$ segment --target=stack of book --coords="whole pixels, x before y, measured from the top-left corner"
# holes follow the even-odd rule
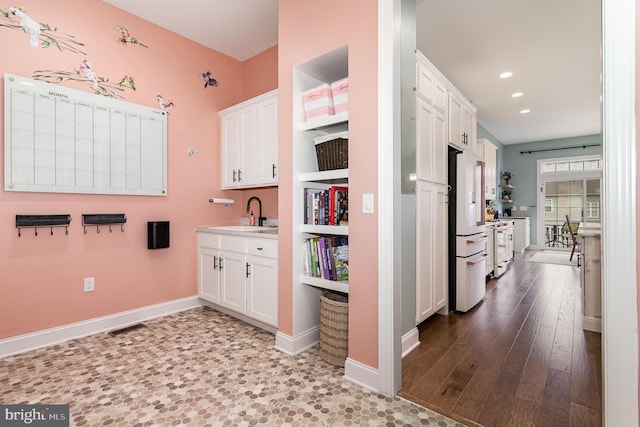
[[[348,280],[348,261],[349,257],[348,238],[344,236],[336,236],[332,237],[312,237],[304,239],[303,246],[304,269],[307,276],[316,277],[334,281],[344,281]]]
[[[338,186],[332,186],[326,189],[310,188],[305,189],[305,212],[304,220],[305,224],[320,225],[348,225],[348,187]]]

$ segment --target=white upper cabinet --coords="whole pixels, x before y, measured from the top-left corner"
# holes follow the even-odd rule
[[[278,179],[278,98],[277,93],[261,101],[260,101],[257,107],[258,121],[258,163],[257,178],[260,185],[278,185]]]
[[[429,66],[425,59],[418,55],[417,67],[416,72],[417,87],[416,89],[417,95],[436,108],[443,112],[447,112],[448,94],[446,86],[433,70]]]
[[[496,184],[497,180],[497,159],[496,161],[497,153],[497,147],[487,139],[482,138],[477,140],[477,152],[485,163],[485,199],[490,200],[495,200],[497,196]]]
[[[447,174],[447,140],[446,136],[447,128],[447,122],[446,115],[424,101],[418,97],[416,108],[416,169],[417,179],[446,184],[448,179]]]
[[[222,188],[244,188],[277,185],[278,112],[277,107],[277,91],[273,91],[220,111],[222,132]]]
[[[471,149],[472,151],[476,151],[476,111],[468,102],[459,95],[453,92],[449,92],[449,144],[461,150]]]

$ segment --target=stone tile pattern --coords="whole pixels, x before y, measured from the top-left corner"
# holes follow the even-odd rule
[[[317,346],[297,356],[289,356],[273,348],[274,335],[209,308],[203,307],[144,322],[146,326],[118,335],[102,333],[0,360],[0,404],[70,404],[71,426],[249,426],[256,425],[279,426],[449,426],[464,427],[459,423],[406,401],[374,394],[343,379],[344,369],[321,360]]]

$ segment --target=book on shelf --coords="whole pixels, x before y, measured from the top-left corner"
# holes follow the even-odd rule
[[[305,188],[304,203],[304,223],[314,225],[348,225],[348,187],[342,186],[332,186],[327,189],[309,188]]]
[[[315,236],[304,239],[302,247],[303,253],[304,271],[305,275],[333,281],[344,281],[348,280],[348,238],[345,236],[340,236],[324,237]]]

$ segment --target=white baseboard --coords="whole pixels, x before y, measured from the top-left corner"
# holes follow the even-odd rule
[[[367,389],[375,393],[379,393],[379,384],[380,382],[378,370],[347,357],[345,364],[345,371],[344,378],[349,381]]]
[[[419,331],[417,327],[415,327],[409,331],[409,332],[402,336],[401,340],[402,346],[402,359],[413,350],[420,345],[419,336]]]
[[[110,315],[48,329],[0,340],[0,358],[1,358],[60,343],[68,340],[129,326],[143,321],[202,306],[202,301],[196,296],[181,299],[139,308]]]
[[[286,335],[281,332],[276,332],[276,341],[275,348],[284,353],[290,355],[296,355],[319,343],[320,339],[320,326],[318,325],[294,337]]]
[[[598,318],[590,316],[583,316],[583,328],[584,330],[588,330],[594,332],[601,333],[602,329],[602,325],[601,318]]]

